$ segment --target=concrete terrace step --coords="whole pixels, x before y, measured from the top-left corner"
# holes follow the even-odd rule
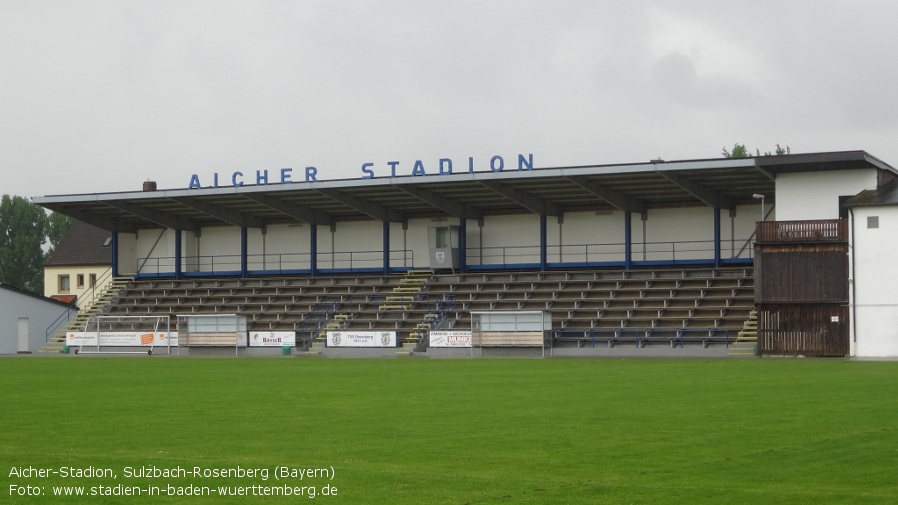
[[[756,348],[756,344],[751,342],[738,342],[730,345],[727,354],[728,357],[750,357],[752,358],[757,356],[755,350]]]

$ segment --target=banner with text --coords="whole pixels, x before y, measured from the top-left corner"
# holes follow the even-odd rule
[[[100,336],[100,346],[178,346],[177,333],[136,331],[122,332],[103,332]],[[97,332],[68,332],[66,338],[66,345],[70,347],[77,346],[97,346]]]
[[[275,331],[271,332],[250,332],[250,346],[255,347],[271,347],[292,346],[296,346],[296,333],[288,331]]]
[[[396,347],[397,343],[397,336],[395,331],[381,332],[374,331],[370,332],[338,331],[340,332],[329,331],[327,334],[327,347]]]
[[[450,331],[432,331],[429,333],[430,337],[429,347],[456,347],[468,348],[472,346],[472,331]]]

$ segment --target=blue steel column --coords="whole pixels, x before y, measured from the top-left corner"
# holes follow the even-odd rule
[[[632,214],[628,211],[624,211],[625,223],[625,256],[624,260],[625,268],[628,270],[632,268]]]
[[[111,244],[112,276],[117,278],[119,274],[119,267],[118,263],[119,261],[118,238],[118,232],[113,230],[111,237]]]
[[[467,231],[467,219],[461,218],[459,224],[459,241],[458,245],[459,249],[459,268],[461,273],[467,273],[467,259],[466,255],[467,243],[466,237]]]
[[[383,275],[389,275],[390,271],[390,221],[383,221]]]
[[[540,270],[543,271],[547,270],[547,215],[540,215]]]
[[[312,277],[316,276],[318,272],[317,261],[317,251],[318,243],[317,224],[311,222],[310,227],[310,274]]]
[[[714,262],[715,268],[719,268],[721,264],[721,209],[715,207],[714,212]]]
[[[175,233],[175,270],[174,274],[176,279],[182,279],[182,230],[176,228]]]
[[[241,226],[241,276],[245,278],[248,274],[248,230],[246,226]]]

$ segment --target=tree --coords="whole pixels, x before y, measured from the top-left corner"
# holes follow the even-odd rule
[[[68,230],[73,221],[70,217],[52,211],[47,221],[46,235],[49,246],[45,255],[45,259],[51,255],[58,245],[62,238]]]
[[[736,143],[734,146],[732,151],[729,151],[724,147],[722,153],[725,158],[747,158],[752,157],[745,145]]]
[[[735,143],[732,151],[728,151],[726,148],[723,148],[722,153],[725,158],[748,158],[752,157],[749,151],[744,144]],[[780,144],[776,144],[776,150],[772,153],[768,151],[762,155],[759,149],[756,149],[756,156],[763,156],[782,155],[791,154],[791,150],[789,146],[781,147]]]
[[[0,201],[0,282],[25,290],[43,295],[43,251],[42,246],[45,240],[48,218],[44,210],[21,197],[4,195]]]

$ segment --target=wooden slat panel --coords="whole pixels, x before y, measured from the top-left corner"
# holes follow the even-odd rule
[[[846,303],[849,297],[847,280],[849,271],[848,250],[847,244],[780,244],[757,244],[756,249],[756,260],[755,299],[756,303],[803,302],[837,302]]]
[[[230,333],[191,333],[188,337],[186,345],[192,347],[196,346],[211,347],[234,347],[236,344],[236,334],[232,332]]]
[[[756,236],[756,241],[764,243],[771,242],[786,242],[790,243],[803,242],[848,242],[848,222],[844,219],[829,220],[783,221],[767,221],[757,223]]]
[[[539,331],[521,331],[519,332],[482,332],[478,334],[479,338],[475,338],[475,345],[485,347],[530,347],[535,346],[540,348],[543,344],[543,332]]]
[[[849,353],[849,312],[847,306],[839,304],[761,304],[758,311],[758,351],[764,355],[824,357],[845,356]]]

